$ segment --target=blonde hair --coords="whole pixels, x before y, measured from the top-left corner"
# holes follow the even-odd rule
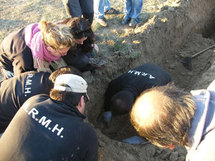
[[[51,46],[53,48],[57,50],[59,49],[66,48],[71,46],[73,41],[73,37],[69,30],[71,30],[69,26],[65,24],[56,24],[44,21],[40,21],[39,26],[40,29],[42,34],[42,38],[44,42],[47,46]]]
[[[148,90],[144,91],[136,101],[134,105],[130,114],[132,124],[141,136],[145,137],[147,139],[153,144],[161,148],[167,148],[170,144],[177,145],[186,146],[188,143],[188,133],[191,126],[191,120],[194,115],[196,107],[191,94],[175,87],[173,84],[167,84],[169,85],[159,87],[155,87]]]

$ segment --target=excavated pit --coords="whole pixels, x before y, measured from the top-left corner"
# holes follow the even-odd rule
[[[162,7],[160,12],[154,15],[150,15],[148,19],[125,37],[126,43],[133,47],[133,52],[140,51],[140,54],[136,54],[135,56],[129,56],[114,49],[114,45],[109,45],[101,57],[106,59],[108,63],[103,68],[96,71],[94,75],[86,74],[86,78],[90,85],[88,89],[91,101],[87,109],[87,115],[89,120],[94,126],[97,131],[98,136],[100,140],[100,157],[104,160],[117,160],[121,161],[140,160],[161,160],[185,160],[185,156],[186,152],[183,148],[179,148],[174,151],[169,151],[161,150],[151,145],[131,145],[121,142],[121,140],[137,134],[136,132],[130,124],[128,115],[113,117],[109,126],[110,127],[105,126],[102,120],[104,93],[107,86],[110,81],[129,69],[147,62],[152,62],[161,66],[171,74],[176,85],[186,90],[195,89],[201,86],[203,83],[205,88],[210,82],[202,82],[202,77],[212,65],[215,59],[214,49],[208,50],[191,61],[192,70],[188,70],[182,63],[183,57],[191,56],[200,51],[214,44],[215,32],[215,13],[214,11],[215,1],[211,0],[185,0],[177,2],[181,4],[176,7],[166,5]],[[98,41],[98,45],[102,46],[105,41]],[[153,152],[146,155],[149,150]],[[120,22],[115,22],[116,27]],[[111,26],[110,31],[115,27]],[[140,42],[137,45],[134,41]],[[174,156],[176,152],[178,156]],[[110,52],[115,53],[110,55]],[[164,154],[168,156],[163,157]]]

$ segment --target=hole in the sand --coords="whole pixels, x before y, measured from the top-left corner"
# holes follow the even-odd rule
[[[173,78],[177,85],[188,90],[195,89],[194,85],[195,83],[207,69],[209,69],[211,65],[215,59],[215,54],[213,49],[208,50],[196,58],[192,58],[192,70],[186,69],[180,61],[175,59],[174,55],[180,52],[181,55],[186,56],[191,56],[208,47],[215,44],[215,29],[214,31],[215,22],[205,29],[202,29],[202,33],[195,31],[186,35],[184,39],[178,47],[173,52],[169,52],[167,48],[166,51],[161,52],[170,54],[166,56],[167,61],[162,61],[162,53],[160,60],[160,65],[170,72]],[[110,138],[115,140],[122,141],[122,140],[132,136],[138,135],[134,128],[132,126],[130,122],[129,114],[119,116],[113,116],[111,122],[107,127],[102,120],[102,115],[98,116],[97,119],[96,127],[99,127],[102,133],[103,133]],[[99,106],[101,111],[103,110],[102,103]],[[169,62],[165,65],[164,62]],[[123,73],[118,73],[119,75]],[[171,40],[174,42],[175,40]],[[101,98],[103,99],[103,95]]]

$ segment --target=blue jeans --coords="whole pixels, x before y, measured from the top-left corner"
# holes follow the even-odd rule
[[[126,0],[125,3],[124,12],[126,20],[127,19],[134,18],[138,23],[139,21],[139,16],[141,12],[143,4],[143,0]]]
[[[94,0],[94,17],[97,19],[104,18],[104,15],[105,11],[110,10],[108,9],[112,9],[111,8],[109,0]]]

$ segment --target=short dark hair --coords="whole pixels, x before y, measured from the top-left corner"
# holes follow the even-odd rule
[[[67,67],[62,67],[56,70],[52,73],[51,74],[49,77],[49,80],[53,81],[51,82],[54,83],[56,79],[59,75],[66,74],[73,74],[81,76],[82,75],[80,71],[76,68],[72,66],[65,66]]]
[[[71,18],[67,23],[71,28],[71,32],[74,38],[74,39],[78,39],[82,38],[86,36],[88,38],[82,43],[84,44],[74,44],[70,51],[70,52],[79,54],[77,53],[81,52],[82,53],[91,53],[93,50],[93,46],[92,46],[95,42],[95,35],[91,27],[91,25],[88,21],[87,19],[78,17],[73,17],[75,18]]]
[[[117,93],[111,98],[110,105],[111,111],[114,113],[112,114],[120,115],[125,114],[130,112],[132,106],[134,101],[134,97],[132,93],[129,91],[123,90]]]
[[[138,97],[133,106],[130,114],[131,122],[140,135],[146,138],[152,143],[157,146],[163,148],[167,148],[170,144],[177,145],[185,146],[188,144],[188,140],[187,140],[190,127],[191,127],[191,120],[194,115],[196,107],[194,102],[190,93],[176,87],[172,82],[164,86],[154,87],[145,91]],[[141,101],[149,101],[145,103]]]
[[[87,19],[79,17],[73,17],[75,18],[71,18],[67,23],[67,25],[71,27],[71,32],[73,36],[75,39],[79,39],[85,37],[85,36],[88,37],[92,37],[92,33],[94,36],[92,29],[91,30],[91,25]]]
[[[83,93],[77,93],[64,91],[60,91],[55,89],[51,89],[50,94],[50,98],[56,101],[61,101],[66,103],[71,104],[74,106],[77,106],[81,98],[81,96],[85,96],[87,94]]]

